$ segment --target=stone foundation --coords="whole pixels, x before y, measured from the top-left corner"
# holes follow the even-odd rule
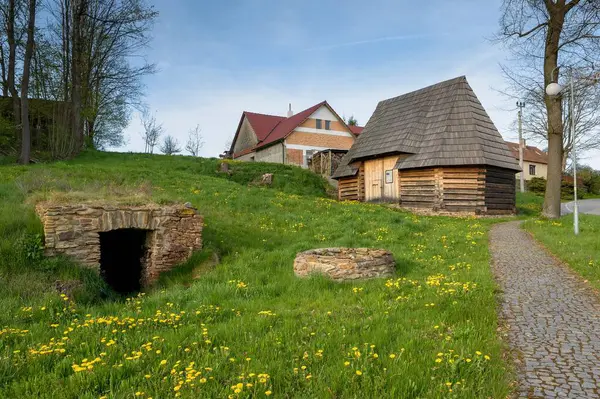
[[[383,277],[389,277],[393,275],[395,271],[395,262],[391,252],[380,249],[358,248],[326,248],[322,249],[315,249],[299,253],[296,257],[294,263],[294,273],[299,277],[306,277],[313,273],[323,274],[337,281],[364,279]]]
[[[43,222],[45,241],[45,252],[48,256],[63,254],[71,256],[86,266],[100,271],[100,233],[120,229],[140,229],[149,231],[145,247],[146,252],[142,260],[142,285],[150,284],[157,279],[160,273],[171,269],[176,265],[188,259],[192,252],[202,248],[202,238],[203,218],[192,206],[164,206],[153,205],[147,206],[75,205],[58,206],[39,203],[35,210]]]

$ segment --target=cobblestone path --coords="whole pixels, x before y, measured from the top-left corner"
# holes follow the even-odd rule
[[[519,221],[495,225],[490,232],[490,250],[492,255],[494,272],[503,292],[500,317],[508,324],[509,345],[517,351],[515,358],[518,363],[519,385],[519,398],[600,398],[600,299],[583,280],[553,258],[533,239],[519,227]]]

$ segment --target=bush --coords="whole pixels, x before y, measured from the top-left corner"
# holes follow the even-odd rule
[[[535,177],[525,183],[527,183],[527,190],[538,195],[542,195],[545,193],[546,187],[546,179],[539,177]]]
[[[546,179],[538,177],[536,177],[527,182],[527,190],[537,195],[543,196],[545,194],[546,186]],[[564,200],[571,200],[574,196],[574,183],[563,178],[561,185],[561,198]],[[585,186],[582,186],[580,182],[578,193],[578,198],[584,198],[586,191]]]

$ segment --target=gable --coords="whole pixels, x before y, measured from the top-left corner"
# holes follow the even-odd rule
[[[301,124],[294,131],[300,132],[326,134],[330,134],[345,137],[349,137],[354,138],[355,136],[347,125],[343,121],[342,119],[333,112],[330,109],[327,105],[323,105],[313,113]],[[330,121],[330,130],[325,129],[325,121]],[[321,119],[321,129],[317,129],[317,119]]]
[[[253,147],[258,143],[258,139],[253,129],[246,116],[244,116],[236,136],[235,140],[233,144],[233,150],[234,154]]]

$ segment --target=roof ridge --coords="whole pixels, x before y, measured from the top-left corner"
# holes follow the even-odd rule
[[[264,140],[263,140],[258,143],[263,143],[267,141],[272,133],[273,133],[278,126],[285,121],[287,121],[309,110],[318,106],[320,107],[321,106],[327,103],[326,100],[323,101],[307,108],[289,117],[287,117],[278,122],[265,137]],[[291,132],[299,125],[305,121],[310,115],[307,116],[307,117],[300,121],[295,125],[291,127],[289,131],[284,134],[284,137],[288,137],[286,136]]]
[[[251,114],[265,116],[281,118],[285,119],[287,117],[285,116],[277,115],[261,113],[249,111],[243,111],[244,114]]]
[[[440,82],[432,84],[428,86],[402,94],[398,96],[390,98],[380,101],[382,103],[388,101],[396,100],[406,96],[421,94],[426,91],[432,90],[441,87],[451,84],[463,81],[467,82],[465,74],[457,77]]]

